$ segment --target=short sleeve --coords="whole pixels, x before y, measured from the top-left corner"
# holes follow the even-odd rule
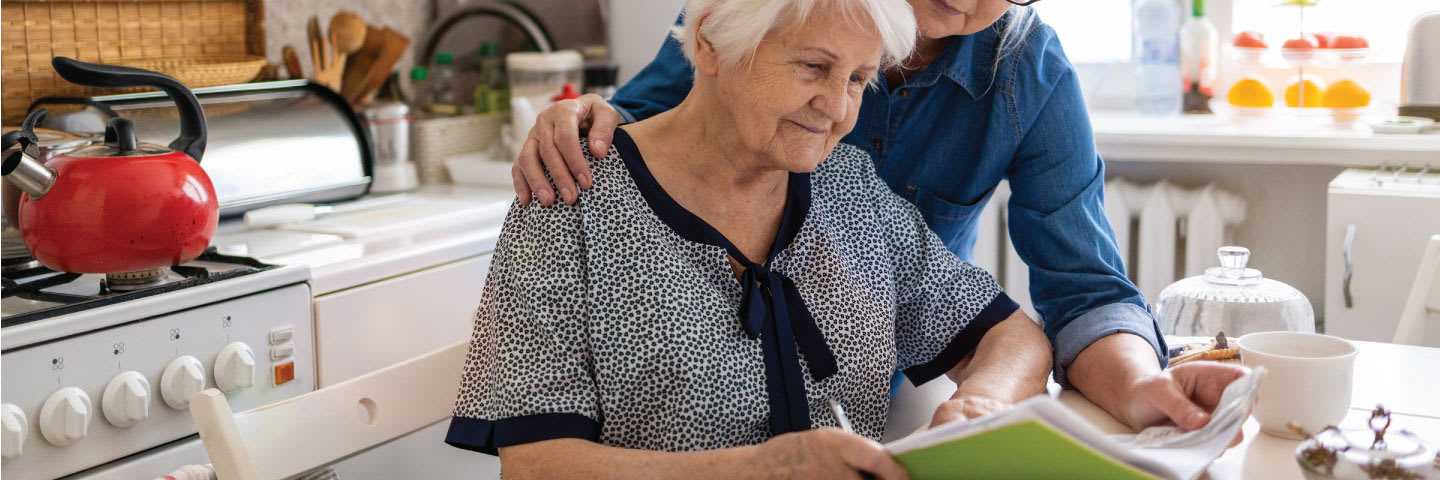
[[[989,273],[962,260],[946,247],[935,233],[931,231],[915,206],[894,193],[875,173],[871,162],[863,160],[856,168],[863,170],[864,188],[872,200],[885,233],[885,244],[892,266],[897,302],[895,337],[899,368],[918,386],[949,371],[974,349],[989,329],[1007,318],[1020,306],[1008,297]],[[857,149],[855,155],[866,155]]]
[[[558,438],[598,439],[600,427],[592,363],[587,346],[586,255],[580,206],[559,205],[546,207],[534,201],[528,206],[513,203],[502,229],[474,323],[474,329],[451,424],[445,442],[457,447],[497,455],[498,448]]]

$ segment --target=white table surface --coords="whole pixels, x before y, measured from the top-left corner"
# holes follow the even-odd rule
[[[1393,428],[1410,430],[1431,445],[1440,443],[1440,349],[1369,342],[1354,342],[1359,349],[1355,370],[1351,410],[1340,427],[1364,428],[1372,410],[1379,401],[1392,411]],[[1219,480],[1234,479],[1302,479],[1301,471],[1292,456],[1300,441],[1283,439],[1260,432],[1258,423],[1252,418],[1244,425],[1244,440],[1216,460],[1202,477]],[[943,377],[916,389],[907,382],[893,404],[887,428],[887,441],[898,438],[893,432],[912,432],[928,423],[936,405],[953,393],[955,385]],[[1129,429],[1075,391],[1060,391],[1053,383],[1051,393],[1106,433],[1130,433]]]

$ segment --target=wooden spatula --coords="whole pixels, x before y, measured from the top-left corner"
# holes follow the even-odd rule
[[[343,74],[343,65],[339,63],[338,55],[333,46],[333,39],[327,39],[322,33],[317,17],[312,15],[307,24],[307,31],[311,48],[313,71],[313,81],[338,92]]]

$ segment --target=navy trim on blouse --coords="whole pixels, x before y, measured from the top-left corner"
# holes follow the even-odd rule
[[[943,350],[931,361],[905,369],[904,373],[917,387],[946,373],[957,364],[976,347],[986,333],[997,324],[1003,321],[1021,307],[1006,294],[1001,292],[959,332]]]
[[[752,262],[712,226],[677,203],[654,178],[633,140],[624,129],[616,129],[613,143],[641,194],[659,219],[685,239],[722,248],[744,268],[740,279],[742,294],[739,312],[743,327],[748,335],[761,341],[773,435],[811,429],[809,408],[797,350],[804,353],[813,379],[822,380],[838,372],[837,362],[793,282],[789,278],[766,267],[780,251],[788,247],[800,231],[811,204],[810,174],[806,173],[789,173],[787,195],[780,227],[763,264]]]
[[[487,420],[463,417],[452,417],[444,443],[463,449],[498,456],[498,448],[561,438],[575,438],[599,442],[600,424],[584,415],[569,413],[548,413],[493,420]]]

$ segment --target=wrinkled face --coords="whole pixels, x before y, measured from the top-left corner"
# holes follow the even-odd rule
[[[956,35],[969,35],[989,27],[999,19],[1012,4],[1005,0],[908,0],[914,11],[921,36],[929,38],[939,38]]]
[[[871,28],[862,27],[835,9],[818,6],[801,25],[777,28],[765,37],[749,63],[716,67],[713,78],[719,98],[714,104],[722,105],[734,119],[741,147],[759,154],[776,168],[793,172],[812,172],[828,155],[841,138],[851,131],[856,121],[863,91],[878,72],[882,56],[882,38]]]

